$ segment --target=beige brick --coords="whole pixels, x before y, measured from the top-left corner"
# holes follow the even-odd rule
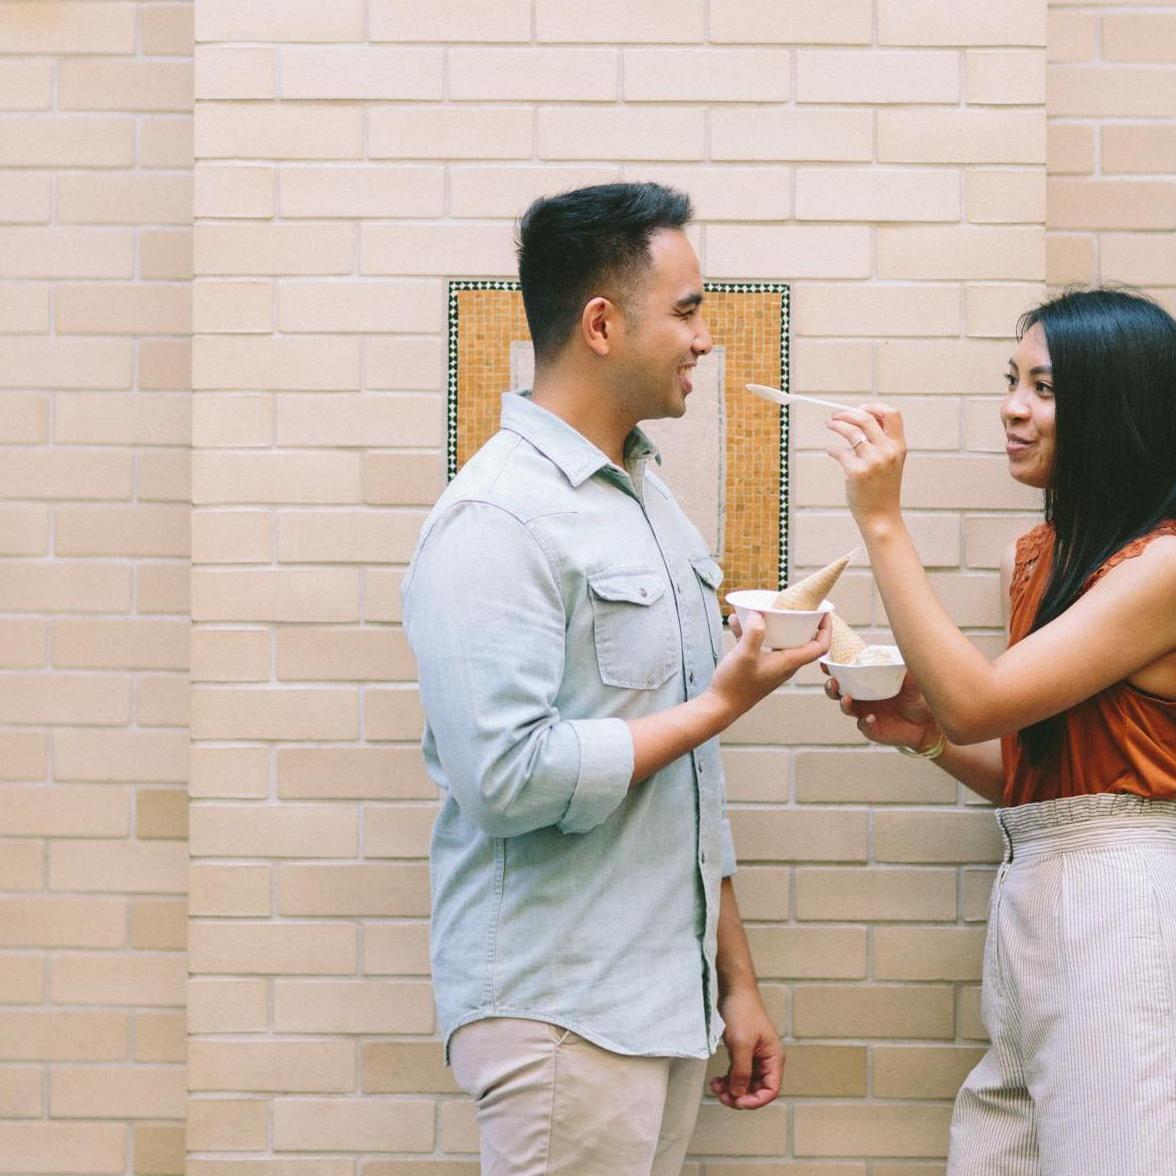
[[[178,675],[160,676],[142,677],[138,691],[137,719],[140,725],[153,726],[188,727],[191,716],[191,688],[187,677]]]
[[[132,334],[184,334],[191,330],[191,291],[185,287],[154,284],[150,287],[113,284],[78,286],[63,284],[58,286],[55,294],[56,324],[58,332],[107,335]]]
[[[966,219],[973,223],[1020,223],[1043,224],[1046,216],[1046,180],[1039,170],[1019,171],[987,169],[969,169],[966,175]]]
[[[121,842],[112,844],[79,840],[57,840],[50,845],[49,879],[50,889],[89,892],[169,893],[182,894],[186,889],[187,855],[183,844]]]
[[[706,232],[707,271],[716,278],[769,278],[785,273],[798,278],[852,278],[869,276],[871,265],[871,232],[863,226],[779,226],[711,225]]]
[[[138,382],[140,390],[165,390],[189,392],[192,385],[191,363],[192,345],[189,339],[145,339],[140,341],[139,350]]]
[[[47,768],[46,736],[42,733],[9,730],[0,732],[0,780],[35,780],[44,778]]]
[[[907,171],[896,169],[837,169],[801,168],[796,173],[796,217],[801,220],[900,221],[957,221],[960,216],[960,186],[958,173],[952,170],[930,169]]]
[[[299,1033],[352,1033],[375,1034],[398,1033],[429,1033],[433,1027],[433,1003],[430,985],[423,983],[380,980],[315,981],[277,980],[274,985],[274,1027],[276,1032]]]
[[[270,636],[267,631],[226,630],[200,630],[193,632],[191,642],[192,660],[191,675],[193,682],[261,682],[270,680]]]
[[[211,865],[193,863],[189,873],[189,911],[194,916],[240,917],[271,915],[270,886],[270,870],[265,866]]]
[[[404,922],[371,924],[364,929],[364,963],[363,970],[365,974],[405,975],[426,976],[430,971],[427,922],[420,921],[413,923]]]
[[[189,594],[188,590],[189,570],[185,564],[167,565],[145,565],[136,569],[138,611],[143,614],[186,614],[189,608]]]
[[[22,620],[0,620],[0,664],[6,669],[41,669],[46,663],[48,626],[44,621]]]
[[[846,732],[852,728],[836,707],[831,707],[823,694],[792,692],[777,693],[764,700],[729,728],[724,738],[725,744],[844,744],[848,739],[856,741],[856,736]]]
[[[363,0],[337,0],[326,9],[314,0],[253,0],[246,8],[232,0],[203,0],[196,12],[196,37],[199,42],[210,41],[357,41],[363,38]]]
[[[783,102],[791,98],[792,74],[790,54],[782,49],[707,48],[699,49],[626,48],[623,54],[624,96],[627,101],[744,101]]]
[[[436,806],[394,805],[386,807],[368,806],[365,815],[365,852],[369,857],[426,858],[436,814]]]
[[[146,168],[177,168],[191,170],[194,162],[194,126],[192,117],[167,116],[149,117],[139,118],[139,166]]]
[[[273,284],[268,281],[231,281],[203,280],[194,284],[192,329],[197,332],[268,333],[273,329]]]
[[[1046,43],[1049,61],[1062,63],[1088,61],[1095,57],[1097,33],[1097,19],[1095,14],[1052,8],[1048,13]]]
[[[912,764],[886,751],[800,751],[796,755],[796,799],[802,803],[895,804],[950,804],[956,800],[956,783],[944,772],[923,764]]]
[[[185,839],[187,835],[187,792],[181,789],[140,789],[136,796],[136,835],[143,840],[166,840]],[[186,769],[186,755],[182,763]]]
[[[389,217],[394,216],[439,217],[444,209],[444,170],[441,166],[385,165],[375,169],[366,166],[340,167],[321,166],[303,167],[291,164],[280,168],[280,211],[284,217]],[[477,216],[499,215],[489,208],[479,206]]]
[[[1046,97],[1046,64],[1044,50],[970,50],[965,54],[966,70],[966,101],[971,105],[1043,105]]]
[[[139,1062],[182,1063],[186,1062],[187,1035],[185,1014],[182,1008],[177,1012],[141,1012],[135,1018],[135,1042],[134,1059]],[[183,1005],[185,999],[182,994],[178,1004]]]
[[[0,228],[0,248],[4,253],[4,276],[14,278],[61,278],[65,277],[126,278],[132,275],[133,238],[130,232],[99,231],[85,228],[23,228]]]
[[[796,1112],[794,1150],[798,1156],[844,1155],[848,1139],[852,1140],[854,1153],[867,1156],[909,1156],[942,1157],[946,1155],[951,1112],[950,1106],[876,1106],[845,1104],[816,1104],[798,1107]]]
[[[191,409],[187,396],[140,393],[105,393],[61,393],[57,398],[55,421],[55,441],[65,444],[145,445],[187,445],[191,438]],[[183,550],[174,554],[187,554],[187,519],[180,527],[171,530],[183,536]]]
[[[411,554],[424,519],[424,512],[311,512],[294,511],[283,513],[279,519],[278,558],[282,563],[382,563],[407,561]],[[337,579],[328,582],[331,596],[338,597],[341,590],[337,577],[351,574],[342,572],[322,573],[301,572],[297,575],[314,577],[329,575]],[[302,619],[333,620],[355,619],[353,612],[349,615],[308,615]],[[292,573],[280,573],[285,578]]]
[[[986,1040],[987,1036],[981,1017],[980,987],[963,987],[958,990],[957,1003],[957,1035],[967,1040]]]
[[[444,404],[440,397],[433,395],[352,395],[331,393],[278,396],[277,402],[276,444],[281,447],[312,446],[360,447],[413,446],[436,448],[443,444]]]
[[[193,252],[192,233],[190,228],[178,231],[164,230],[143,230],[140,234],[140,255],[139,278],[151,281],[182,281],[190,284],[193,274]],[[183,332],[171,333],[188,333],[191,329],[191,316],[189,311]],[[191,297],[190,286],[185,286],[185,299],[190,305]],[[190,192],[187,198],[190,204]]]
[[[969,46],[976,45],[1017,45],[1044,46],[1046,33],[1046,12],[1044,8],[1028,12],[1014,0],[994,0],[979,7],[958,10],[930,0],[878,0],[878,39],[880,44]]]
[[[436,787],[426,774],[418,749],[386,747],[339,748],[303,748],[281,748],[278,753],[278,795],[284,799],[432,799],[436,794]]]
[[[1054,179],[1049,182],[1048,226],[1058,229],[1106,229],[1129,230],[1164,229],[1176,227],[1176,184],[1153,181]]]
[[[38,836],[61,837],[88,835],[95,837],[125,837],[129,831],[129,814],[124,794],[74,788],[4,786],[0,791],[4,803],[0,807],[0,834],[21,837]]]
[[[874,848],[877,861],[914,862],[984,862],[1000,859],[1001,841],[997,825],[989,812],[964,813],[957,812],[916,813],[912,812],[876,813],[874,831]]]
[[[96,60],[76,59],[62,61],[59,66],[58,105],[61,110],[156,111],[191,112],[194,100],[191,62],[166,62],[135,60]]]
[[[197,504],[242,503],[346,503],[359,501],[361,462],[357,454],[318,452],[266,453],[203,452],[196,454],[193,469],[193,499]],[[290,364],[295,361],[298,352],[287,347],[285,357]],[[301,340],[283,340],[287,345]],[[292,371],[288,379],[296,378]]]
[[[141,454],[138,462],[137,497],[144,502],[158,501],[187,502],[191,500],[191,456],[187,449],[157,450]]]
[[[884,868],[864,869],[808,867],[797,869],[794,885],[796,917],[802,920],[826,920],[922,921],[952,919],[956,908],[955,874],[951,870]]]
[[[878,349],[878,393],[887,397],[894,395],[991,393],[994,382],[1007,367],[1009,353],[1007,340],[933,340],[903,339],[882,342]]]
[[[1172,160],[1176,155],[1176,128],[1165,123],[1137,125],[1104,124],[1099,129],[1101,140],[1100,162],[1103,174],[1124,173],[1157,173],[1170,174],[1173,170]],[[1091,166],[1082,170],[1093,171],[1093,126],[1072,127],[1068,124],[1061,124],[1068,130],[1084,130]],[[1053,157],[1051,147],[1051,169]]]
[[[724,747],[722,754],[727,800],[735,802],[758,801],[779,802],[789,795],[789,756],[784,748],[746,748]]]
[[[878,160],[885,162],[928,163],[1043,163],[1045,159],[1045,121],[1037,112],[976,109],[944,111],[879,111],[878,116]]]
[[[703,40],[705,19],[703,0],[687,0],[677,9],[674,20],[667,20],[664,10],[655,0],[632,0],[628,4],[611,0],[602,10],[595,13],[573,9],[554,0],[537,0],[535,17],[537,36],[540,41],[571,42],[617,41],[626,42],[693,42]]]
[[[222,1042],[193,1040],[190,1044],[189,1066],[191,1089],[197,1091],[262,1092],[345,1092],[353,1089],[355,1072],[355,1046],[349,1042],[250,1042],[244,1041]]]
[[[366,351],[366,387],[371,390],[408,391],[436,390],[444,385],[445,353],[438,338],[410,338],[379,337],[368,340]]]
[[[35,338],[10,338],[0,343],[0,387],[35,385],[47,388],[127,388],[131,382],[130,340],[56,337],[51,339]],[[36,463],[42,469],[49,469],[56,462],[84,471],[88,468],[120,466],[126,462],[124,455],[99,453],[83,455],[66,453],[18,454],[11,455],[11,462]],[[82,488],[86,483],[72,483],[63,469],[58,476],[65,492],[52,497],[121,497],[113,489],[121,486],[121,479],[112,471],[106,485],[113,483],[111,492],[103,493]],[[23,497],[30,497],[34,492],[29,485]]]
[[[784,220],[791,216],[792,170],[768,165],[745,167],[726,165],[707,167],[636,164],[623,168],[625,180],[657,182],[689,192],[699,220]],[[607,182],[604,177],[552,185],[548,190],[588,183]],[[527,200],[514,203],[515,210],[526,207]],[[471,207],[475,196],[470,192]]]
[[[746,866],[740,868],[735,879],[735,886],[740,912],[745,920],[788,920],[790,911],[790,871],[786,868],[771,866]]]
[[[215,45],[200,45],[195,52],[195,96],[201,100],[262,99],[277,97],[278,55],[274,49],[256,46],[244,47],[227,47]]]
[[[9,612],[34,611],[105,613],[124,612],[129,608],[131,597],[129,568],[113,566],[98,567],[80,561],[24,562],[9,560],[6,565],[4,578],[0,581],[0,607]]]
[[[180,1123],[166,1124],[138,1123],[134,1125],[134,1161],[136,1176],[183,1176],[185,1169],[186,1150],[184,1125]]]
[[[379,915],[420,916],[429,914],[429,886],[427,869],[419,864],[399,864],[381,867],[366,863],[361,866],[288,866],[280,868],[278,876],[278,910],[280,915]]]
[[[778,1105],[765,1107],[753,1120],[748,1121],[725,1112],[725,1108],[712,1104],[703,1104],[689,1146],[690,1153],[701,1155],[730,1154],[735,1151],[745,1155],[760,1156],[779,1156],[788,1150],[788,1119],[786,1107]]]
[[[140,25],[143,53],[152,56],[176,55],[181,56],[192,55],[194,36],[192,5],[185,3],[161,3],[145,5],[140,9]]]
[[[275,169],[266,166],[205,163],[196,169],[193,200],[196,215],[200,217],[219,217],[230,218],[271,217],[274,211]],[[198,322],[193,329],[199,331],[227,328],[201,327]],[[252,288],[262,283],[241,283],[246,288]],[[230,328],[236,330],[248,330],[248,326]]]
[[[369,48],[350,45],[343,47],[317,46],[284,48],[281,55],[281,95],[288,99],[440,100],[443,95],[443,50],[439,48]],[[455,65],[451,65],[451,78],[462,71]]]
[[[268,1101],[260,1099],[217,1099],[196,1098],[189,1100],[187,1110],[187,1142],[192,1151],[265,1151],[267,1141]]]
[[[233,510],[227,511],[197,510],[192,513],[192,556],[194,561],[205,564],[270,562],[272,557],[271,518],[269,512],[252,510]]]
[[[52,103],[53,70],[50,60],[29,60],[9,59],[0,64],[0,110],[47,110]]]
[[[854,50],[800,50],[797,54],[797,98],[799,102],[854,104],[911,104],[956,103],[960,97],[960,68],[958,54],[938,51],[906,52]]]
[[[52,176],[33,172],[22,173],[10,170],[6,175],[4,188],[0,195],[0,224],[35,223],[45,224],[49,220],[52,197]],[[6,256],[4,271],[8,273],[9,260]]]
[[[505,276],[513,273],[516,267],[511,222],[497,224],[473,224],[445,223],[433,225],[385,224],[363,226],[361,230],[362,273],[369,274],[442,275],[456,272]],[[369,381],[379,379],[369,373]]]
[[[278,634],[277,655],[278,678],[284,680],[415,680],[415,666],[402,631],[346,630],[335,629],[321,630],[284,630]]]
[[[867,854],[867,818],[865,813],[835,812],[770,811],[746,809],[730,811],[729,816],[741,860],[865,861]]]
[[[265,805],[219,805],[204,803],[194,807],[190,816],[190,846],[193,857],[353,857],[358,849],[356,813],[351,806],[288,804],[277,807]],[[245,691],[219,691],[221,695],[243,694]],[[250,695],[284,692],[250,691]],[[301,738],[313,739],[314,735],[307,731]]]
[[[246,980],[192,979],[188,984],[186,1005],[188,1028],[191,1034],[249,1032],[265,1029],[267,1022],[267,981],[259,979]]]
[[[956,334],[960,327],[959,291],[939,285],[829,284],[806,284],[796,306],[794,328],[804,336],[842,335],[850,328],[854,334],[919,336]]]
[[[435,10],[425,10],[411,0],[371,0],[369,37],[374,41],[410,42],[415,41],[465,41],[478,42],[527,41],[531,39],[531,0],[486,0],[475,5],[463,4],[444,6]]]
[[[391,740],[406,741],[419,739],[424,723],[424,717],[418,692],[414,689],[396,688],[382,690],[369,686],[364,693],[364,727],[366,739],[376,741]]]
[[[872,343],[847,341],[827,342],[822,339],[794,339],[790,359],[790,372],[793,389],[809,393],[832,392],[861,392],[873,385],[874,349]]]
[[[369,454],[364,459],[363,486],[364,501],[372,504],[429,506],[440,496],[446,484],[444,463],[441,454]]]
[[[0,1019],[0,1059],[24,1061],[108,1061],[124,1058],[127,1049],[128,1021],[126,1014],[110,1012],[79,1012],[1,1011]],[[0,1148],[0,1155],[10,1155],[7,1150]]]
[[[688,107],[628,108],[557,106],[541,108],[538,113],[538,153],[541,158],[558,160],[571,159],[694,160],[703,158],[705,134],[704,111]]]
[[[0,1069],[0,1115],[7,1119],[43,1118],[42,1072],[37,1067],[13,1067]]]
[[[363,1045],[361,1057],[363,1090],[367,1093],[391,1093],[410,1094],[433,1093],[458,1093],[459,1089],[450,1070],[444,1063],[442,1047],[438,1041],[428,1042],[374,1042]]]
[[[374,108],[368,117],[368,149],[370,158],[447,159],[475,158],[484,159],[530,158],[533,150],[533,113],[528,109],[510,106],[491,106],[461,107],[404,105]],[[345,156],[324,154],[322,158],[341,158]]]
[[[191,748],[189,791],[192,798],[219,799],[258,799],[267,796],[269,752],[265,747],[239,747],[227,748],[195,746]]]
[[[1142,70],[1133,65],[1117,66],[1099,65],[1056,65],[1049,68],[1049,97],[1047,109],[1050,116],[1110,118],[1154,117],[1158,110],[1170,110],[1176,102],[1176,69],[1158,67]]]
[[[327,1159],[317,1159],[243,1160],[189,1160],[186,1176],[353,1176],[355,1166],[351,1160]]]
[[[792,535],[795,557],[802,565],[817,567],[834,560],[854,548],[857,533],[844,513],[809,513],[796,517]],[[959,520],[951,515],[911,515],[906,520],[925,567],[956,567],[960,558]],[[926,417],[931,425],[939,424],[938,436],[929,437],[925,443],[911,448],[947,448],[959,443],[959,405],[948,398],[907,404],[902,411],[913,410],[907,426],[909,445],[911,429],[919,418]],[[920,422],[916,431],[923,432],[926,427]],[[841,600],[834,598],[840,610],[844,607]],[[832,434],[825,430],[824,437],[832,438]]]
[[[779,1164],[766,1164],[754,1161],[745,1164],[740,1162],[718,1163],[711,1161],[706,1164],[707,1176],[866,1176],[865,1165],[839,1162],[832,1164],[787,1161]],[[882,1172],[880,1176],[902,1176],[897,1173]],[[933,1173],[918,1173],[913,1176],[933,1176]]]
[[[440,330],[445,320],[445,288],[437,281],[346,281],[282,281],[279,285],[279,326],[282,331],[373,332],[428,332]]]
[[[115,1123],[44,1122],[0,1123],[0,1173],[10,1174],[51,1172],[87,1174],[113,1174],[125,1171],[127,1126]],[[113,6],[106,4],[77,4],[79,8],[98,8],[108,10]],[[13,34],[6,31],[0,44],[11,42]],[[0,14],[0,29],[6,22]]]
[[[275,407],[273,396],[267,394],[249,395],[234,395],[221,392],[212,394],[196,393],[193,398],[192,445],[198,450],[269,447],[273,444]]]
[[[298,274],[343,274],[352,272],[354,265],[354,229],[347,224],[327,224],[311,226],[284,224],[204,224],[197,227],[194,242],[195,270],[202,276],[218,274],[247,276]]]
[[[434,1102],[427,1100],[358,1099],[338,1100],[290,1099],[276,1098],[273,1105],[273,1129],[274,1147],[278,1152],[314,1149],[349,1152],[389,1151],[398,1150],[429,1152],[434,1146]]]
[[[928,1098],[953,1098],[961,1083],[983,1053],[981,1049],[949,1046],[932,1046],[877,1045],[872,1052],[873,1089],[876,1096],[883,1098],[921,1099]]]
[[[131,947],[141,951],[183,951],[186,947],[187,913],[185,900],[165,900],[145,899],[132,903],[131,914]]]
[[[0,678],[0,722],[19,724],[47,724],[116,725],[129,721],[129,683],[91,676],[61,674],[14,673]]]
[[[272,924],[263,923],[243,924],[215,923],[207,924],[196,921],[189,928],[189,960],[192,973],[347,975],[354,973],[357,956],[355,927],[335,924],[294,923]],[[217,1089],[193,1085],[193,1089]],[[242,1086],[227,1089],[253,1089]]]
[[[1103,16],[1101,24],[1101,55],[1103,61],[1121,61],[1153,64],[1176,61],[1176,14],[1146,13],[1130,13],[1109,11]]]
[[[399,569],[368,568],[364,574],[365,587],[364,618],[368,623],[400,623],[403,618],[403,612],[401,596],[401,583],[404,573]]]
[[[1021,314],[1045,300],[1045,286],[1036,284],[997,285],[969,285],[966,289],[966,330],[969,335],[1011,338]],[[994,423],[995,430],[997,415],[994,406],[984,406]],[[1000,446],[1003,451],[1003,433]]]
[[[815,161],[869,161],[873,155],[871,114],[865,111],[768,110],[750,107],[718,108],[711,112],[711,157],[716,160]]]
[[[1169,234],[1158,236],[1154,234],[1107,233],[1100,236],[1099,245],[1102,276],[1104,280],[1130,283],[1138,285],[1176,285],[1176,245]]]
[[[354,572],[340,569],[320,571],[302,570],[230,570],[193,569],[193,619],[199,621],[353,621],[357,619],[358,583]]]
[[[0,841],[0,890],[7,892],[19,892],[40,891],[43,886],[43,868],[44,850],[41,842],[22,839],[18,841]],[[5,1003],[23,1003],[24,998],[19,994],[26,978],[23,974],[24,964],[32,962],[30,957],[0,962],[0,999]],[[6,986],[11,981],[12,988]],[[12,972],[6,970],[10,965]]]
[[[334,388],[351,389],[359,384],[359,354],[356,340],[326,336],[292,338],[207,336],[200,339],[194,354],[194,387],[204,390],[247,388],[301,390]]]
[[[1040,228],[988,227],[949,228],[931,227],[890,227],[877,230],[878,276],[885,279],[927,279],[946,278],[1043,280],[1045,268],[1045,234]]]
[[[778,43],[786,45],[807,43],[828,44],[868,44],[872,38],[872,6],[868,0],[831,0],[823,4],[815,0],[795,0],[784,6],[769,0],[711,0],[709,38],[716,42]]]
[[[995,869],[971,869],[962,871],[961,878],[960,909],[961,917],[968,921],[982,921],[987,918],[990,895],[996,874]]]
[[[54,665],[73,668],[182,669],[187,667],[187,627],[175,622],[138,620],[96,621],[74,621],[59,619],[54,624]],[[159,735],[136,744],[110,743],[111,751],[128,751],[134,745],[136,759],[150,754],[151,771],[164,770],[163,764],[170,761],[172,752]],[[130,772],[133,779],[174,779],[173,775],[140,777],[125,755],[120,754],[114,772]],[[63,770],[67,764],[80,767],[81,757],[72,758],[70,745],[59,745],[57,767]],[[86,735],[84,757],[89,759],[98,753],[103,736]],[[125,551],[121,554],[156,554],[148,550],[140,553]]]
[[[50,327],[49,287],[45,285],[33,285],[26,283],[0,284],[0,327],[6,334],[29,333],[47,333]],[[44,432],[38,419],[34,425],[34,419],[42,415],[35,407],[41,402],[31,397],[20,400],[13,399],[13,415],[19,415],[19,420],[12,420],[7,411],[2,426],[4,440],[17,442],[44,440]]]
[[[99,118],[80,116],[56,116],[51,120],[33,116],[10,116],[0,126],[0,166],[81,168],[88,167],[127,167],[135,162],[134,123],[126,118]]]
[[[51,998],[55,1003],[112,1006],[126,1005],[151,1006],[183,1006],[185,1000],[186,966],[183,957],[135,955],[123,957],[92,953],[80,954],[59,953],[54,956],[51,965]]]
[[[876,927],[874,931],[873,976],[879,980],[959,980],[980,981],[984,950],[984,928]]]
[[[798,985],[794,991],[794,1032],[797,1037],[950,1038],[953,1033],[953,989],[946,985],[872,985],[864,986],[828,985]]]
[[[990,516],[970,516],[965,521],[966,562],[968,566],[991,568],[999,567],[1003,557],[1015,539],[1032,527],[1039,520],[1034,516],[1020,516],[994,515]]]
[[[975,452],[1003,452],[1005,445],[1004,430],[999,418],[999,399],[994,397],[968,401],[965,407],[965,449]],[[1018,315],[1005,315],[1003,320],[1005,325],[1003,332],[997,332],[995,321],[993,333],[1008,334],[1008,323],[1016,323]]]
[[[785,926],[749,926],[748,932],[749,941],[758,972],[762,977],[774,979],[864,979],[867,974],[867,941],[865,928],[820,928]]]
[[[463,1099],[442,1101],[439,1117],[440,1141],[442,1149],[448,1152],[466,1152],[476,1155],[479,1147],[479,1136],[472,1102]]]

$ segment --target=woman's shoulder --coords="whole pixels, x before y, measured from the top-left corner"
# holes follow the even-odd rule
[[[1146,533],[1129,542],[1114,553],[1087,579],[1084,588],[1088,589],[1098,583],[1112,570],[1129,561],[1138,561],[1136,568],[1140,574],[1159,576],[1166,581],[1170,581],[1176,591],[1176,519],[1167,519]]]

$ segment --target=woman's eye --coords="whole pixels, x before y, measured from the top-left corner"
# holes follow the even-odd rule
[[[1035,385],[1035,389],[1038,395],[1045,397],[1053,395],[1053,391],[1052,386],[1041,382],[1039,382]]]
[[[1005,373],[1003,379],[1007,387],[1010,391],[1015,388],[1017,380],[1015,376],[1011,373]]]

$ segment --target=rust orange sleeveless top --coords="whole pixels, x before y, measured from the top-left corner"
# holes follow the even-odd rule
[[[1120,681],[1063,713],[1064,733],[1059,752],[1036,765],[1027,761],[1017,733],[1002,738],[1002,755],[1005,777],[1003,805],[1010,806],[1074,795],[1107,792],[1136,794],[1148,798],[1176,799],[1176,700],[1161,699]],[[1054,534],[1049,524],[1041,524],[1018,540],[1011,587],[1010,645],[1028,635],[1050,576]],[[1152,538],[1162,534],[1176,534],[1176,520],[1170,520],[1116,552],[1084,584],[1087,590],[1116,564],[1141,553]]]

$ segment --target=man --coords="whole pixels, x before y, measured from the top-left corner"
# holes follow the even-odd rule
[[[654,184],[610,184],[538,200],[520,225],[519,275],[537,362],[533,392],[503,397],[502,428],[465,466],[430,513],[405,582],[405,627],[418,661],[426,722],[424,758],[445,796],[432,841],[434,982],[441,1030],[456,1078],[476,1099],[484,1172],[497,1176],[678,1176],[696,1116],[706,1058],[724,1037],[732,1063],[711,1089],[726,1106],[751,1109],[768,1104],[779,1092],[783,1050],[763,1007],[730,880],[734,867],[717,740],[720,731],[828,647],[828,633],[798,649],[765,653],[760,620],[721,661],[720,574],[702,538],[646,463],[656,455],[637,422],[684,414],[694,366],[713,346],[702,316],[703,292],[698,260],[683,229],[692,213],[687,196]]]

